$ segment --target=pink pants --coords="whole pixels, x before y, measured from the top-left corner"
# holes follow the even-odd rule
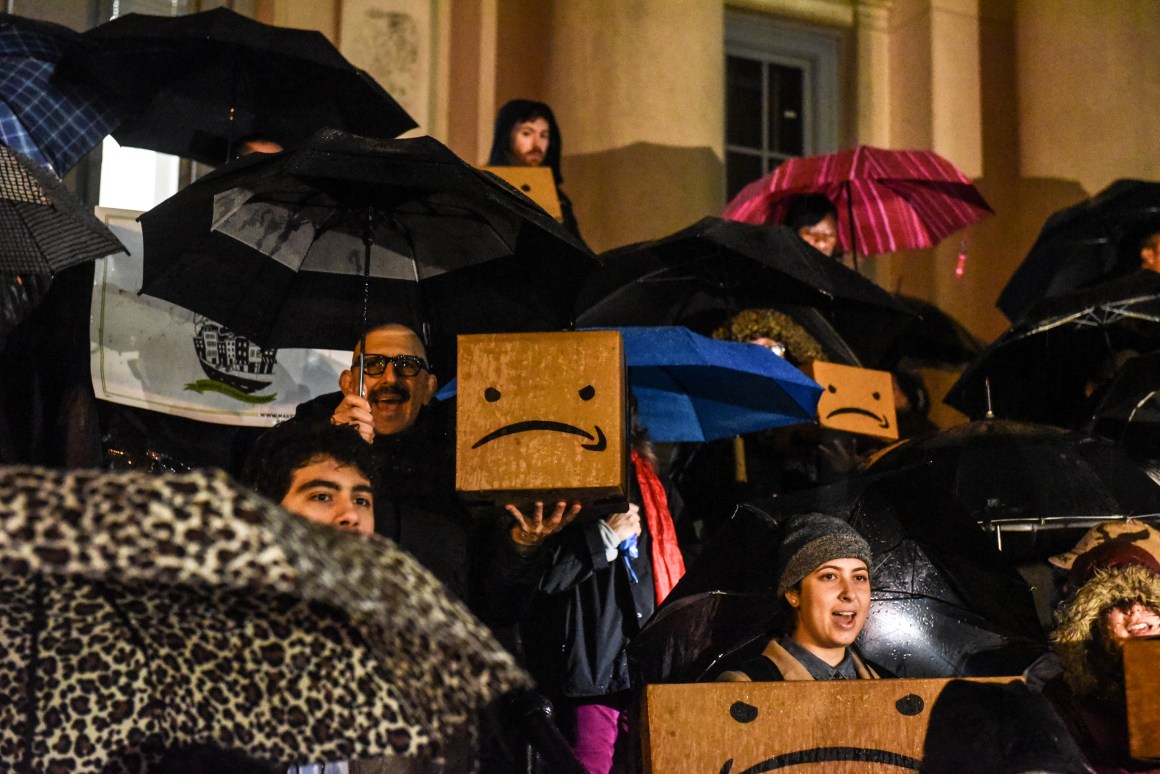
[[[573,753],[590,774],[611,774],[616,761],[618,771],[627,771],[631,753],[627,707],[630,694],[626,692],[588,699],[564,699],[559,704],[560,726],[571,747]]]

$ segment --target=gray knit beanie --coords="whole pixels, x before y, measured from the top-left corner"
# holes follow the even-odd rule
[[[842,558],[857,558],[863,560],[869,569],[871,558],[871,550],[869,544],[856,530],[843,520],[819,513],[808,513],[793,516],[786,522],[777,555],[777,567],[781,568],[777,586],[777,597],[781,598],[791,588],[817,567],[831,560]]]

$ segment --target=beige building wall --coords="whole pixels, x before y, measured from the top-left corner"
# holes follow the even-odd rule
[[[1146,0],[698,0],[434,0],[440,44],[433,73],[439,97],[430,131],[469,161],[482,162],[489,146],[494,109],[510,98],[525,97],[549,102],[557,113],[564,136],[564,175],[584,235],[597,251],[665,234],[719,211],[723,194],[723,14],[725,5],[852,32],[850,50],[843,56],[844,142],[936,149],[970,175],[997,213],[932,250],[866,259],[863,269],[885,287],[933,300],[986,340],[998,335],[1009,323],[993,305],[1001,289],[1034,240],[1045,217],[1122,177],[1160,179],[1153,106],[1160,103],[1160,58],[1146,55],[1160,26],[1160,1]],[[343,0],[255,0],[259,19],[321,30],[332,37],[340,26]]]

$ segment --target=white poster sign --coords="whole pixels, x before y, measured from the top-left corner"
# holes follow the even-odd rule
[[[211,423],[267,427],[292,416],[298,403],[338,389],[338,376],[349,363],[350,352],[302,349],[264,349],[203,317],[181,307],[138,292],[142,279],[142,237],[136,211],[96,208],[96,213],[130,251],[129,255],[118,254],[96,261],[90,323],[91,373],[96,398]]]

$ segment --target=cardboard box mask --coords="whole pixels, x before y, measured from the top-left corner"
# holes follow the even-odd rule
[[[802,370],[821,385],[824,389],[818,404],[818,422],[823,427],[882,438],[896,440],[898,436],[892,377],[888,372],[859,368],[821,361],[814,361],[805,365]]]
[[[620,335],[616,330],[517,334],[467,335],[458,338],[456,487],[467,505],[490,507],[512,502],[523,509],[536,501],[581,500],[588,514],[616,512],[627,507],[627,447],[624,356]]]

